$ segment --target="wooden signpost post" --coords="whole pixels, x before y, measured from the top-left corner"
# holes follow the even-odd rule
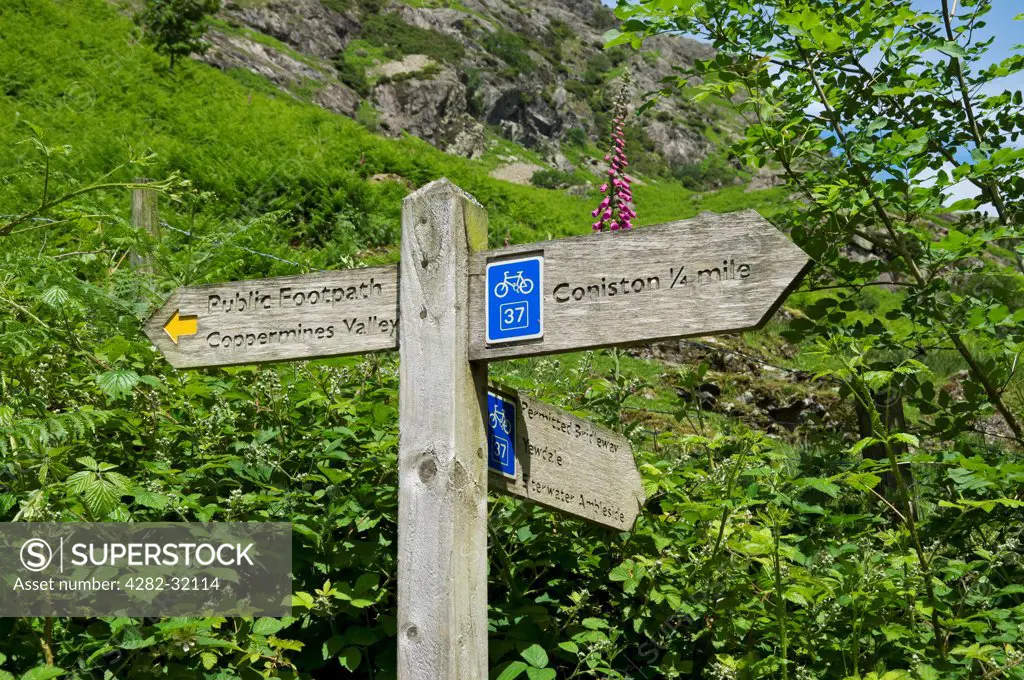
[[[536,502],[618,530],[631,530],[645,499],[629,442],[622,436],[522,394],[487,387],[487,361],[492,360],[748,330],[765,323],[808,268],[808,257],[755,212],[714,215],[625,232],[576,237],[487,251],[486,211],[473,199],[445,179],[413,192],[403,203],[401,263],[395,266],[181,288],[146,323],[145,333],[177,369],[317,358],[395,349],[400,351],[398,574],[398,676],[400,680],[484,680],[487,676],[486,494],[489,488]]]
[[[488,423],[491,433],[489,444],[489,488],[532,501],[619,530],[630,531],[645,501],[642,481],[628,440],[619,434],[525,395],[493,388],[488,395]]]

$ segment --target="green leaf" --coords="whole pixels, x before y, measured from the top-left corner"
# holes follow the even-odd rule
[[[896,433],[891,436],[895,440],[916,448],[920,447],[920,442],[917,436],[907,433]]]
[[[327,660],[338,654],[344,646],[345,642],[344,636],[339,635],[332,636],[322,644],[322,659]]]
[[[211,652],[201,652],[200,656],[203,667],[207,670],[211,670],[216,664],[218,658],[217,655]]]
[[[608,626],[607,622],[601,619],[596,618],[592,617],[588,617],[583,619],[582,624],[585,627],[592,630],[596,630],[601,629],[609,627]]]
[[[529,680],[554,680],[557,676],[555,669],[545,668],[539,668],[529,667],[526,672]]]
[[[947,56],[959,58],[966,58],[968,55],[967,51],[960,45],[953,41],[944,41],[936,48],[941,52]]]
[[[562,649],[572,654],[576,654],[579,652],[579,648],[577,644],[571,641],[559,642],[558,646]]]
[[[511,680],[518,677],[527,670],[528,666],[524,662],[518,661],[513,661],[510,665],[506,667],[498,677],[497,680]]]
[[[121,649],[127,649],[132,650],[145,648],[156,644],[156,639],[154,635],[146,638],[129,638],[122,641],[120,645]]]
[[[67,307],[71,301],[71,297],[67,290],[58,286],[54,286],[47,289],[40,297],[43,303],[57,310]]]
[[[348,670],[353,671],[360,665],[362,656],[360,650],[355,647],[347,647],[339,653],[338,658],[340,665]]]
[[[613,568],[609,573],[609,579],[614,582],[623,582],[629,580],[634,577],[635,565],[631,560],[627,560],[627,561]]]
[[[850,453],[854,455],[860,454],[863,450],[869,446],[879,443],[877,438],[868,436],[859,441],[850,449]]]
[[[112,399],[116,399],[129,396],[134,388],[140,381],[140,376],[135,371],[127,369],[116,369],[100,374],[96,379],[97,384],[101,391],[107,396]]]
[[[49,680],[64,675],[67,671],[55,666],[40,666],[30,670],[21,676],[21,680]]]
[[[274,618],[267,617],[263,617],[256,620],[252,627],[252,634],[267,636],[277,633],[288,625],[288,623]]]
[[[546,651],[541,646],[534,644],[522,652],[521,655],[526,661],[536,668],[545,668],[548,664],[548,656]]]

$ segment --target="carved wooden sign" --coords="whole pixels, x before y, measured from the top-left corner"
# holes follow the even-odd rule
[[[489,488],[572,514],[599,524],[626,531],[631,529],[645,501],[642,481],[628,440],[621,435],[521,393],[492,387],[489,394]],[[512,440],[501,442],[502,435]]]
[[[398,301],[397,266],[342,270],[307,275],[232,282],[183,288],[176,291],[146,323],[145,334],[176,368],[208,367],[315,358],[396,349],[398,337]]]
[[[490,360],[741,331],[756,328],[767,321],[800,279],[810,263],[807,255],[753,210],[720,215],[711,215],[618,233],[604,233],[508,247],[472,255],[470,274],[470,358],[476,360]],[[512,342],[490,343],[485,308],[488,297],[488,269],[504,261],[520,261],[531,256],[542,258],[543,270],[537,278],[542,284],[543,336]],[[492,279],[490,286],[508,286],[507,278]]]

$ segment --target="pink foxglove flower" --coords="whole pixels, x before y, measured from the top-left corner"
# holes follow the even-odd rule
[[[607,172],[609,181],[603,183],[599,188],[604,197],[598,207],[590,215],[600,218],[591,225],[595,232],[608,230],[613,231],[630,230],[633,226],[633,221],[637,215],[634,208],[631,187],[632,179],[625,174],[625,168],[629,166],[628,158],[625,149],[626,144],[624,130],[626,120],[628,96],[627,89],[629,83],[627,78],[615,100],[615,117],[612,124],[611,150],[603,159],[610,164]]]

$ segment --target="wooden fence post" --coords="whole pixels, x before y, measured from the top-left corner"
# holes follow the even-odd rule
[[[145,232],[154,242],[160,238],[160,227],[158,207],[158,193],[153,190],[137,188],[132,190],[131,213],[131,224],[137,230]],[[153,264],[148,254],[133,250],[130,255],[129,262],[133,269],[150,274],[154,273]],[[143,184],[152,181],[147,178],[137,178],[132,181],[138,184]]]
[[[898,432],[905,430],[905,417],[900,386],[892,385],[871,393],[874,405],[887,432]],[[860,438],[876,436],[872,426],[871,414],[859,401],[855,400],[855,405],[858,418],[858,429]],[[881,474],[880,493],[887,500],[892,502],[898,499],[896,480],[891,470],[887,467]],[[888,461],[885,444],[875,444],[865,448],[862,455],[866,458],[883,461]],[[901,469],[901,475],[910,491],[913,487],[913,476],[910,466]],[[897,457],[906,452],[906,445],[897,443],[893,444]]]
[[[398,680],[487,680],[487,627],[486,431],[485,427],[487,364],[469,362],[469,253],[487,248],[487,218],[483,207],[445,178],[427,185],[403,200],[399,293],[399,325],[400,385],[399,391]]]

